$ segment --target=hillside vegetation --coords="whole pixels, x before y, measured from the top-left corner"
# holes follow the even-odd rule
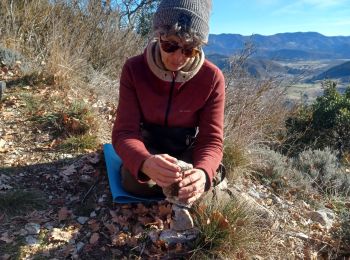
[[[282,80],[267,74],[270,66],[272,72],[279,67],[268,61],[258,64],[266,74],[264,78],[251,77],[249,66],[252,50],[248,47],[229,59],[229,67],[225,70],[226,90],[224,145],[224,159],[229,185],[219,197],[209,202],[200,201],[193,207],[192,212],[199,234],[196,239],[188,243],[166,243],[159,235],[170,227],[171,205],[165,201],[141,204],[118,204],[112,202],[101,145],[109,141],[118,102],[118,80],[121,66],[128,57],[140,53],[150,37],[150,18],[158,1],[106,1],[90,0],[58,1],[40,0],[12,1],[0,0],[0,80],[8,83],[0,101],[0,258],[5,259],[260,259],[341,259],[350,257],[350,189],[350,90],[339,93],[334,82],[326,81],[323,85],[324,94],[311,103],[286,107],[286,88]]]
[[[348,80],[350,77],[350,62],[346,62],[339,65],[333,67],[320,74],[316,77],[313,78],[313,80],[335,79],[347,78]]]

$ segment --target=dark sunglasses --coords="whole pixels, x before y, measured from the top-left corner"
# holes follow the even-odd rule
[[[179,49],[181,49],[182,54],[187,57],[190,58],[191,58],[195,56],[200,52],[199,49],[198,49],[194,47],[182,47],[177,44],[179,43],[168,41],[162,40],[160,37],[160,44],[163,51],[167,53],[172,53],[178,50]]]

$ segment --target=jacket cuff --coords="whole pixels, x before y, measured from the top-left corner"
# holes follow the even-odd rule
[[[206,180],[205,191],[208,191],[212,186],[214,175],[217,173],[210,168],[212,167],[209,167],[203,164],[199,164],[194,166],[194,168],[196,168],[200,169],[204,171],[206,175]]]

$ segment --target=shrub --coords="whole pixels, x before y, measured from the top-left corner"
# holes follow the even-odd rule
[[[303,152],[294,160],[294,164],[295,168],[304,173],[306,177],[310,179],[314,187],[321,191],[331,194],[337,194],[348,195],[350,191],[350,186],[349,177],[340,166],[337,158],[335,153],[328,148],[322,150],[308,150]]]
[[[254,169],[264,183],[270,185],[279,193],[291,192],[303,197],[307,194],[313,192],[310,181],[306,179],[303,173],[293,167],[293,159],[281,154],[282,153],[277,152],[265,147],[261,147],[254,151],[256,158]]]
[[[344,94],[340,94],[336,87],[336,83],[332,81],[326,81],[323,83],[324,91],[323,96],[318,97],[312,105],[308,106],[302,106],[294,116],[290,117],[286,120],[287,134],[287,142],[284,144],[286,149],[292,148],[288,151],[295,155],[306,148],[323,149],[326,147],[330,147],[335,150],[339,150],[341,154],[350,150],[350,85],[346,90]]]
[[[16,61],[19,61],[23,58],[21,54],[16,51],[5,48],[0,46],[0,62],[4,63],[6,65],[11,66],[15,65]]]

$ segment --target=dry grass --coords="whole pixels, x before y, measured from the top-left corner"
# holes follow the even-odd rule
[[[259,145],[263,144],[272,146],[279,143],[279,136],[284,130],[285,120],[286,116],[289,112],[284,104],[285,100],[285,89],[280,81],[273,78],[263,79],[260,80],[252,77],[244,70],[244,64],[251,54],[251,50],[249,48],[236,57],[232,57],[231,70],[227,71],[225,76],[227,84],[225,112],[225,150],[224,159],[228,165],[232,176],[236,168],[244,169],[248,167],[251,159],[250,150]]]
[[[0,0],[0,23],[2,27],[0,31],[0,45],[18,51],[38,64],[45,63],[45,67],[55,78],[56,83],[73,86],[85,86],[90,79],[90,75],[95,71],[110,77],[117,77],[124,62],[127,58],[139,52],[144,45],[145,40],[136,34],[132,24],[124,24],[123,19],[123,14],[119,5],[108,8],[101,6],[100,2],[92,0],[86,1],[82,0],[70,1],[57,0],[15,1]]]
[[[32,191],[14,190],[15,191],[0,192],[0,212],[9,216],[13,216],[17,214],[21,214],[26,212],[30,210],[38,209],[42,209],[46,206],[45,203],[46,203],[42,193],[36,191]]]
[[[195,208],[195,226],[199,228],[200,233],[194,244],[192,259],[234,259],[245,258],[256,251],[260,243],[258,237],[256,234],[258,229],[257,220],[257,214],[245,204],[234,199],[212,204],[206,206],[200,205]]]

